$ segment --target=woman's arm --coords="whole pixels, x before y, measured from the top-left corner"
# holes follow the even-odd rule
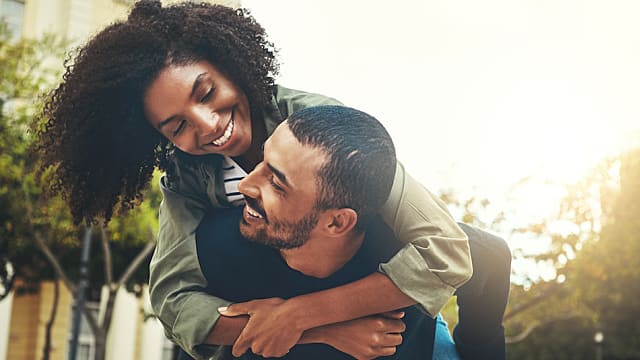
[[[404,170],[403,166],[398,162],[394,183],[389,197],[381,213],[385,221],[394,231],[396,237],[406,245],[388,262],[380,266],[380,270],[390,278],[399,289],[418,303],[426,313],[433,317],[442,309],[455,290],[471,278],[473,272],[468,237],[454,220],[442,202],[408,174]]]
[[[472,276],[472,266],[468,238],[452,217],[443,203],[418,182],[405,172],[404,167],[398,162],[393,186],[388,199],[381,212],[385,221],[393,230],[397,239],[406,244],[390,261],[380,266],[380,270],[399,288],[401,292],[419,304],[425,312],[434,317],[446,303],[454,292]],[[280,114],[283,119],[296,110],[316,105],[331,104],[341,104],[337,101],[320,95],[307,93],[278,86],[275,98]],[[365,284],[355,286],[354,292],[362,291],[361,295],[371,297],[388,288],[388,283],[380,283],[377,290],[375,283],[386,280],[380,277],[367,279]],[[406,298],[391,296],[390,302],[398,304],[397,308],[404,306]],[[348,291],[340,298],[350,302],[349,295],[354,295]],[[267,121],[267,128],[273,131],[274,123]],[[372,306],[365,315],[377,313]]]
[[[150,264],[149,292],[152,308],[165,329],[165,334],[173,341],[192,355],[196,354],[204,356],[209,354],[199,353],[198,345],[203,343],[219,316],[217,308],[230,304],[226,300],[209,295],[203,291],[208,286],[199,264],[196,251],[195,231],[206,210],[213,205],[208,199],[201,172],[196,168],[181,167],[179,177],[173,178],[170,184],[166,175],[161,178],[161,189],[164,196],[159,215],[160,225],[157,245]]]
[[[249,322],[234,345],[234,354],[241,354],[255,342],[268,342],[277,347],[291,347],[297,342],[304,331],[312,328],[397,309],[418,303],[432,318],[438,313],[456,289],[471,277],[472,271],[468,238],[451,217],[444,205],[419,184],[405,173],[403,167],[398,163],[395,180],[388,200],[382,212],[386,222],[394,229],[396,236],[407,244],[386,264],[381,265],[382,273],[376,273],[346,285],[293,298],[275,305],[267,304],[268,300],[231,305],[223,315],[230,316],[251,314]]]
[[[174,172],[170,178],[166,174],[161,180],[161,189],[164,196],[160,211],[160,227],[157,246],[150,265],[150,297],[153,309],[165,328],[165,333],[175,342],[188,352],[197,353],[219,317],[216,308],[230,304],[225,300],[205,293],[206,281],[201,271],[196,252],[195,231],[206,210],[210,208],[216,200],[214,175],[216,166],[214,161],[208,163],[205,171],[194,165],[188,165],[176,159]],[[335,100],[324,96],[276,86],[272,103],[273,109],[263,115],[269,133],[294,110],[305,107],[326,104],[340,104]]]
[[[390,312],[381,315],[371,316],[316,328],[305,331],[297,343],[302,344],[323,343],[331,346],[358,359],[371,359],[382,356],[392,355],[396,351],[396,347],[402,343],[402,333],[407,329],[402,320],[404,313],[400,312]],[[220,317],[206,340],[208,344],[223,345],[230,345],[234,343],[249,320],[248,316],[239,316],[237,317]],[[265,357],[281,357],[287,353],[277,353],[267,346],[254,345],[252,353]],[[235,356],[240,356],[240,353],[234,353]]]

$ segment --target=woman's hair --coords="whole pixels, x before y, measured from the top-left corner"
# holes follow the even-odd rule
[[[140,1],[134,6],[127,20],[111,24],[91,39],[80,49],[73,61],[67,60],[62,83],[50,94],[34,128],[36,136],[35,149],[40,155],[43,169],[52,168],[51,190],[54,194],[59,193],[67,200],[75,222],[102,220],[107,223],[115,211],[130,209],[140,201],[142,190],[149,184],[155,165],[166,170],[171,162],[173,147],[146,119],[143,104],[144,92],[162,69],[169,65],[181,65],[200,60],[208,60],[232,79],[248,98],[253,121],[270,102],[278,66],[273,45],[268,41],[264,29],[245,11],[212,4],[183,3],[163,8],[160,1]]]

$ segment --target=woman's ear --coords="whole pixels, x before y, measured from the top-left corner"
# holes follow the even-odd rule
[[[358,215],[356,211],[350,208],[342,208],[338,209],[333,209],[328,211],[323,215],[327,216],[325,222],[326,224],[325,229],[329,235],[334,236],[338,236],[343,235],[348,233],[355,228],[358,220]]]

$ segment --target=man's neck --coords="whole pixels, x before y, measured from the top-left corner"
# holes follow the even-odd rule
[[[360,248],[364,239],[365,232],[354,233],[341,238],[312,238],[302,246],[294,249],[282,250],[279,252],[289,267],[306,275],[318,278],[325,278],[333,274],[348,262],[357,252]]]

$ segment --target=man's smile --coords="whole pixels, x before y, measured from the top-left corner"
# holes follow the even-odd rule
[[[266,215],[263,209],[259,206],[255,200],[247,197],[245,199],[246,205],[243,213],[244,213],[246,220],[258,220],[268,222],[266,219]]]

